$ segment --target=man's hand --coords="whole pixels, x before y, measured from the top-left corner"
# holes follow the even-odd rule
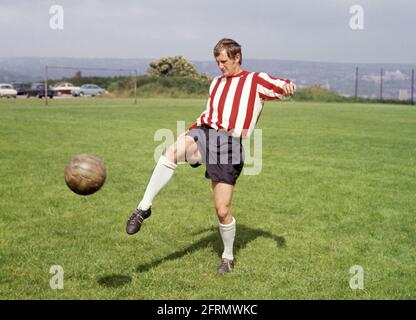
[[[292,95],[296,92],[296,85],[293,83],[287,83],[289,84],[285,84],[282,89],[283,91],[283,96],[288,97]]]

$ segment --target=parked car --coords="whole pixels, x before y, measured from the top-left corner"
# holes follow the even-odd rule
[[[27,94],[27,90],[24,83],[12,83],[13,88],[17,91],[17,95],[19,96],[20,95],[25,95]]]
[[[86,95],[90,96],[94,96],[105,93],[108,93],[108,91],[102,88],[97,85],[93,84],[83,84],[79,89],[75,90],[73,90],[72,95],[75,96],[86,96]]]
[[[13,88],[11,84],[0,84],[0,98],[5,97],[9,98],[11,97],[16,98],[17,94],[17,91]]]
[[[80,88],[80,87],[75,86],[71,83],[65,82],[60,82],[62,83],[57,83],[57,84],[53,86],[53,90],[55,91],[57,95],[67,94],[69,95],[73,93],[71,92]]]
[[[34,97],[42,98],[45,97],[45,87],[44,83],[34,83],[30,86],[32,87],[27,91],[27,98]],[[54,90],[49,86],[48,87],[47,91],[47,95],[49,98],[53,98],[56,94]]]

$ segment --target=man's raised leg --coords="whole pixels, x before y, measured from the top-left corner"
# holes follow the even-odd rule
[[[179,137],[177,141],[166,150],[165,154],[161,156],[153,172],[143,197],[138,206],[133,212],[127,223],[126,230],[127,234],[133,234],[139,231],[144,220],[151,215],[151,211],[152,201],[165,185],[169,182],[173,175],[178,163],[184,160],[187,153],[196,152],[197,146],[194,140],[190,137],[184,134]]]

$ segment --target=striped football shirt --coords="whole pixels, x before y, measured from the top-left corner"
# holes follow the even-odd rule
[[[210,86],[210,96],[207,103],[206,109],[197,120],[193,127],[197,127],[203,125],[207,125],[216,130],[226,130],[236,137],[249,137],[252,133],[263,109],[264,101],[268,100],[283,99],[282,87],[292,81],[273,77],[263,72],[253,72],[243,71],[238,74],[230,77],[221,76],[214,78]]]

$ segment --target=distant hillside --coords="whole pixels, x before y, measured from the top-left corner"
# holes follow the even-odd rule
[[[23,57],[19,58],[0,58],[0,81],[7,82],[15,81],[22,82],[35,81],[44,79],[45,69],[45,65],[52,66],[61,66],[81,68],[123,69],[136,69],[139,74],[145,74],[146,70],[151,59],[113,59],[107,58],[103,59],[81,58],[46,58]],[[124,76],[129,75],[129,71],[108,71],[86,70],[81,70],[83,76],[98,76],[102,77],[119,76]],[[71,77],[75,75],[76,70],[71,70],[55,68],[50,68],[47,73],[51,79],[58,79],[66,77]]]
[[[359,66],[359,84],[358,95],[362,97],[378,98],[380,94],[380,68],[384,68],[383,91],[383,98],[406,100],[410,98],[411,84],[411,69],[416,67],[415,65],[386,64],[358,64],[293,61],[244,59],[244,69],[248,70],[263,71],[275,76],[287,78],[294,80],[300,88],[309,87],[317,85],[345,96],[353,96],[355,92],[355,68]],[[71,58],[44,58],[25,57],[21,58],[0,58],[0,82],[7,82],[17,81],[30,82],[44,79],[44,65],[88,68],[136,69],[139,75],[144,75],[151,59],[117,59],[113,58],[101,59]],[[219,75],[218,69],[214,61],[193,61],[198,72],[214,76]],[[83,76],[99,76],[103,77],[118,76],[128,76],[130,72],[112,71],[103,71],[81,70]],[[71,78],[75,75],[76,70],[50,69],[48,73],[51,79]]]

